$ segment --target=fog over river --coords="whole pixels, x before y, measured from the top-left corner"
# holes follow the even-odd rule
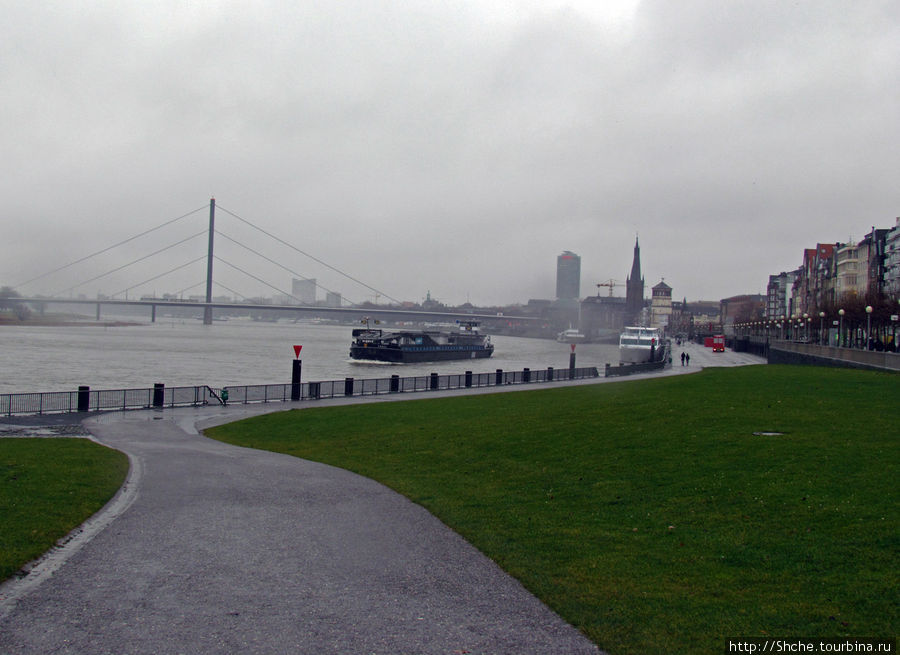
[[[496,349],[491,359],[399,365],[355,362],[348,357],[353,326],[282,322],[274,323],[232,320],[207,326],[196,320],[163,319],[154,324],[114,327],[95,325],[34,327],[0,326],[0,393],[71,391],[84,384],[94,389],[149,388],[156,382],[171,386],[264,384],[290,382],[294,345],[302,345],[302,381],[316,381],[355,378],[383,378],[395,374],[403,376],[495,371],[568,367],[570,346],[550,340],[500,336],[491,336]],[[576,349],[576,365],[580,367],[618,363],[618,347],[610,344],[579,344]]]

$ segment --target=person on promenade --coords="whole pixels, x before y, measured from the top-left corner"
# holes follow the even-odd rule
[[[690,366],[689,365],[690,359],[690,355],[687,353],[685,353],[685,357],[686,365]]]
[[[684,366],[685,364],[686,354],[687,353],[683,352],[681,354],[681,365]]]

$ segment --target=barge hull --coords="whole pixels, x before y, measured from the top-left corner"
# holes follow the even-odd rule
[[[352,347],[350,353],[351,358],[358,360],[365,360],[398,363],[416,363],[423,362],[478,359],[489,358],[494,350],[490,349],[466,350],[461,349],[435,350],[401,350],[393,348],[371,347]]]

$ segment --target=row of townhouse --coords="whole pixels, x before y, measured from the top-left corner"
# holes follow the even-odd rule
[[[773,321],[792,316],[815,315],[819,312],[832,310],[842,304],[854,302],[872,304],[880,300],[887,300],[895,306],[900,298],[900,218],[896,218],[895,227],[886,229],[874,229],[857,243],[818,243],[816,247],[804,250],[802,263],[797,269],[769,276],[766,300],[765,319]]]

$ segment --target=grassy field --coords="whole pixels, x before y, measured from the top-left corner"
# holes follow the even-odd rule
[[[424,506],[502,566],[601,647],[614,655],[724,652],[727,638],[756,636],[789,637],[896,636],[898,629],[898,469],[897,374],[805,367],[758,366],[707,370],[695,375],[513,393],[311,409],[267,415],[207,431],[210,436],[231,443],[278,451],[343,467],[378,480]]]
[[[127,475],[128,461],[125,455],[85,439],[61,438],[8,439],[0,439],[0,581],[10,577],[25,564],[52,548],[55,543],[101,508],[117,491]]]

